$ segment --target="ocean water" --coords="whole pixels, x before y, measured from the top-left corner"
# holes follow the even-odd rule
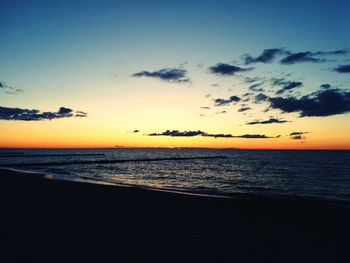
[[[180,192],[227,196],[241,194],[268,195],[266,196],[312,197],[350,202],[350,151],[317,151],[271,150],[177,149],[130,149],[116,148],[114,149],[13,149],[0,149],[0,166],[7,165],[23,170],[43,172],[50,178],[60,180],[85,181],[95,183],[110,184],[176,191]],[[146,162],[133,162],[102,164],[95,163],[87,164],[74,164],[58,166],[25,166],[18,168],[16,164],[31,163],[64,162],[70,162],[86,160],[94,161],[103,160],[168,158],[169,157],[200,157],[202,156],[223,156],[227,158],[209,159],[169,160]],[[82,156],[54,156],[53,155],[69,155],[85,154]],[[18,152],[18,155],[9,155],[9,152]],[[87,154],[100,154],[98,155],[85,155]]]

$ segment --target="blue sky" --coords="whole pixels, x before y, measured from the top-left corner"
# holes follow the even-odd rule
[[[350,55],[326,57],[324,63],[300,63],[287,66],[277,62],[287,54],[281,55],[272,63],[245,65],[242,57],[245,53],[257,58],[265,49],[282,48],[291,53],[344,50],[350,49],[350,38],[348,34],[350,1],[332,1],[0,1],[0,82],[20,91],[15,94],[0,93],[0,106],[54,111],[62,106],[87,111],[92,118],[104,119],[109,120],[114,118],[125,124],[125,129],[116,130],[119,135],[129,129],[151,130],[147,127],[138,127],[141,106],[146,107],[159,103],[163,105],[149,113],[169,110],[170,115],[180,107],[185,112],[179,116],[174,113],[174,118],[181,118],[186,115],[198,116],[185,121],[186,125],[173,125],[172,129],[198,129],[188,123],[198,124],[200,129],[217,127],[218,132],[231,132],[231,128],[240,130],[243,123],[254,118],[269,118],[262,111],[265,106],[256,105],[258,110],[249,115],[232,115],[204,121],[198,117],[204,115],[200,107],[213,107],[213,98],[227,98],[233,95],[241,96],[248,91],[243,77],[263,76],[270,79],[288,75],[288,81],[301,81],[300,95],[305,95],[318,91],[320,85],[328,83],[339,89],[348,88],[349,74],[340,74],[333,72],[336,66],[349,64]],[[190,82],[181,85],[145,77],[137,78],[130,76],[138,72],[147,71],[151,72],[171,68],[185,69]],[[225,63],[242,67],[255,67],[252,71],[228,77],[211,74],[209,68],[218,63]],[[147,120],[164,123],[164,127],[155,127],[163,130],[169,123],[161,117]],[[19,125],[2,121],[0,125],[14,126]],[[114,117],[119,114],[128,115],[129,119]],[[186,98],[182,107],[180,95]],[[290,132],[281,128],[275,132]],[[291,115],[294,124],[297,117]],[[249,129],[241,131],[250,133]]]

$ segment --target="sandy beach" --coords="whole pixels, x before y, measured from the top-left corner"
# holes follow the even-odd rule
[[[187,195],[113,186],[50,180],[43,178],[37,174],[23,173],[0,169],[1,247],[0,262],[7,262],[150,262],[349,262],[350,256],[350,208],[312,199],[293,199],[244,197],[229,199]]]

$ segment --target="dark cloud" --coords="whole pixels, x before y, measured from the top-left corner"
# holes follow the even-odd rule
[[[280,61],[283,64],[291,64],[303,62],[308,62],[319,63],[324,62],[324,59],[314,57],[314,53],[310,52],[300,52],[296,53],[293,53],[287,56]]]
[[[56,112],[40,112],[39,110],[33,109],[10,108],[6,107],[1,107],[0,105],[0,120],[17,120],[30,121],[49,120],[62,118],[77,117],[87,117],[87,113],[79,111],[75,112],[71,109],[63,107],[60,107],[58,111]]]
[[[323,84],[319,86],[323,89],[329,89],[333,87],[329,84]]]
[[[350,92],[337,89],[329,89],[325,90],[321,90],[317,92],[304,96],[300,98],[293,97],[283,98],[281,97],[269,98],[270,108],[279,109],[283,112],[300,112],[300,117],[313,116],[328,116],[346,113],[350,112]]]
[[[297,82],[293,81],[288,81],[283,83],[280,85],[284,85],[282,86],[284,87],[276,92],[277,95],[280,94],[284,93],[286,91],[291,90],[295,88],[298,88],[303,86],[303,83],[298,81]]]
[[[329,60],[322,58],[325,56],[339,55],[343,55],[349,53],[349,51],[347,50],[336,50],[334,51],[321,51],[313,52],[309,51],[303,52],[291,53],[280,61],[283,64],[292,64],[304,62],[308,62],[319,63],[326,62]]]
[[[333,69],[335,71],[339,73],[350,73],[350,65],[341,65]]]
[[[160,136],[181,137],[188,137],[201,136],[205,137],[222,138],[236,138],[257,139],[279,138],[280,136],[281,135],[275,136],[269,136],[262,134],[245,134],[241,135],[223,134],[213,134],[204,132],[199,130],[197,131],[184,131],[172,130],[167,130],[167,131],[160,133],[151,133],[147,135],[150,136]]]
[[[176,130],[167,130],[167,131],[160,133],[152,133],[147,135],[150,136],[163,136],[180,137],[191,137],[201,135],[203,134],[203,132],[199,130],[197,131],[183,131],[183,132]]]
[[[156,71],[151,72],[147,71],[143,71],[135,73],[131,76],[136,77],[151,77],[160,79],[164,81],[176,83],[183,83],[188,82],[191,80],[185,75],[187,75],[187,71],[183,69],[173,68],[169,68],[171,69],[163,69]]]
[[[280,136],[281,135],[273,136],[269,136],[258,134],[243,134],[245,135],[233,136],[236,138],[240,138],[255,139],[262,139],[275,138],[279,138]]]
[[[208,107],[204,106],[206,107],[199,107],[202,109],[210,109],[212,108]]]
[[[221,106],[228,105],[232,103],[236,103],[240,101],[241,99],[240,97],[236,96],[232,96],[228,99],[226,99],[218,98],[214,100],[215,104],[215,106]]]
[[[259,94],[254,97],[254,102],[256,103],[260,103],[266,101],[269,97],[266,95],[262,93]]]
[[[244,112],[247,111],[251,109],[252,108],[246,105],[248,104],[242,104],[241,107],[236,111],[240,112]]]
[[[214,74],[222,75],[227,76],[231,76],[237,73],[248,71],[252,69],[253,68],[243,68],[236,66],[228,64],[223,63],[219,63],[214,66],[209,67],[210,72]]]
[[[340,49],[342,50],[326,51],[320,51],[314,52],[314,55],[319,56],[323,56],[340,55],[345,55],[349,53],[349,50],[345,49]]]
[[[228,112],[224,110],[224,111],[217,112],[214,114],[224,114]]]
[[[267,49],[263,50],[262,54],[257,57],[253,57],[249,55],[244,58],[245,60],[245,64],[249,64],[261,62],[259,63],[267,63],[271,62],[275,59],[277,55],[284,54],[287,52],[283,49],[279,48],[274,48],[272,49]]]
[[[293,132],[289,134],[290,138],[294,140],[302,140],[307,138],[303,135],[308,133],[310,132]]]
[[[141,131],[137,129],[132,132],[134,133],[139,133]]]
[[[266,124],[281,123],[285,123],[289,121],[287,121],[282,119],[274,118],[270,118],[267,120],[259,120],[248,122],[245,124],[250,125]]]
[[[206,137],[221,138],[234,138],[234,136],[230,134],[213,134],[203,133],[202,136]]]

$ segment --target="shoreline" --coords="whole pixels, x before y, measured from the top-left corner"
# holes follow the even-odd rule
[[[143,185],[136,185],[120,184],[112,182],[95,180],[91,178],[78,178],[82,180],[75,180],[51,178],[55,174],[49,174],[42,172],[31,170],[24,169],[18,168],[20,169],[9,167],[2,167],[0,164],[0,174],[7,171],[12,171],[21,174],[30,174],[42,177],[42,179],[48,180],[61,181],[65,181],[73,183],[78,183],[98,185],[105,185],[118,188],[137,189],[147,191],[152,191],[159,192],[170,193],[178,195],[182,195],[204,197],[212,198],[233,199],[252,199],[285,200],[296,200],[300,201],[320,203],[337,206],[348,208],[350,209],[350,201],[343,199],[328,198],[312,196],[302,196],[284,195],[280,195],[276,194],[266,195],[251,193],[226,193],[222,192],[215,194],[208,193],[202,192],[188,191],[179,189],[163,188],[152,187]]]
[[[348,246],[350,239],[350,209],[312,200],[253,198],[218,198],[187,195],[136,188],[44,179],[39,173],[26,173],[0,169],[0,207],[3,213],[0,218],[1,246],[0,261],[5,262],[61,262],[65,260],[80,262],[126,261],[153,262],[346,262],[350,257]]]

